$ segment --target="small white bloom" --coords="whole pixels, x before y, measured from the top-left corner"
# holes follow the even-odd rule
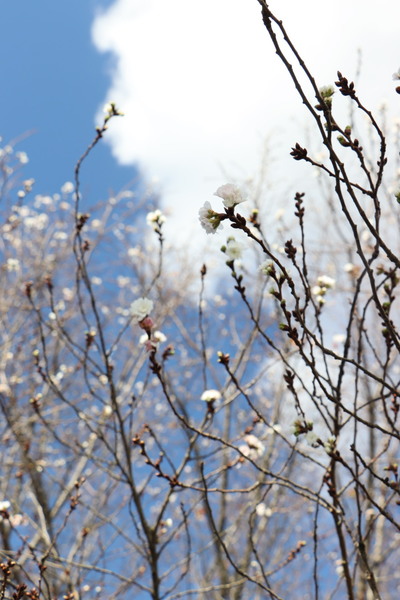
[[[241,190],[236,186],[232,184],[226,184],[221,186],[220,186],[214,194],[214,195],[219,197],[223,199],[223,203],[226,208],[230,208],[235,206],[240,203],[245,201],[245,198],[243,198]]]
[[[156,210],[148,213],[146,217],[147,222],[154,230],[158,230],[160,225],[162,225],[166,220],[166,218],[164,214],[158,209]]]
[[[117,283],[118,287],[122,288],[127,286],[130,282],[131,281],[129,277],[120,275],[120,276],[117,277]]]
[[[203,206],[199,210],[199,220],[202,226],[205,230],[207,234],[214,233],[220,228],[222,228],[219,215],[212,209],[210,202],[206,201]]]
[[[24,189],[27,193],[28,192],[32,191],[33,183],[34,185],[35,181],[34,179],[24,179],[26,180],[22,182],[24,187]]]
[[[267,518],[271,516],[272,514],[272,510],[263,503],[261,503],[256,506],[256,514],[261,517],[265,517]]]
[[[6,267],[7,271],[18,271],[20,267],[19,260],[15,258],[8,258],[7,260]]]
[[[334,451],[334,450],[336,446],[336,438],[334,437],[330,437],[324,444],[324,448],[327,453],[329,454]]]
[[[20,164],[27,164],[29,161],[28,154],[27,156],[26,152],[21,151],[16,153],[16,158],[19,160]]]
[[[0,501],[0,511],[7,511],[10,507],[11,505],[9,501],[5,500],[4,501]]]
[[[111,405],[105,405],[102,411],[102,415],[107,418],[108,417],[110,417],[113,413],[113,409]]]
[[[135,319],[139,322],[143,320],[147,316],[151,313],[154,305],[152,301],[147,298],[142,297],[136,300],[131,304],[130,311],[134,319]]]
[[[228,238],[225,251],[225,252],[231,261],[232,260],[240,259],[242,256],[243,251],[245,250],[245,246],[231,237],[232,238]]]
[[[264,260],[259,266],[258,270],[262,272],[265,275],[270,275],[272,270],[274,266],[272,262],[269,260]]]
[[[305,436],[305,440],[308,445],[312,447],[318,446],[317,445],[318,435],[313,431],[308,431]]]
[[[265,450],[265,446],[256,436],[252,434],[247,434],[244,438],[248,448],[248,453],[244,452],[246,455],[253,459],[260,457],[264,454]]]
[[[200,400],[207,402],[210,402],[217,401],[221,398],[221,394],[218,390],[214,389],[208,389],[203,392],[200,398]]]
[[[318,285],[317,286],[313,286],[311,290],[312,294],[316,296],[322,296],[326,293],[326,289]]]
[[[61,188],[61,192],[64,194],[69,194],[73,192],[74,190],[74,185],[72,182],[68,181],[64,183]]]
[[[318,277],[317,282],[319,286],[329,289],[334,287],[336,282],[335,279],[325,275]]]
[[[155,331],[152,335],[150,340],[156,344],[157,344],[165,342],[167,338],[166,337],[161,331]],[[141,345],[146,344],[149,340],[148,334],[147,333],[143,333],[140,337],[139,342]]]

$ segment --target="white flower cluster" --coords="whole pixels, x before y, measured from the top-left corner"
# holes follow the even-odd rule
[[[221,398],[221,394],[218,390],[214,389],[206,389],[202,394],[200,398],[201,401],[209,402],[213,402],[217,401]]]
[[[252,434],[248,434],[244,436],[245,445],[240,445],[239,448],[242,454],[246,456],[252,460],[255,460],[263,455],[265,451],[265,447],[263,443],[256,436]]]
[[[274,266],[272,262],[269,260],[265,260],[260,264],[258,269],[262,273],[267,276],[270,275],[273,270]]]
[[[160,230],[160,226],[166,221],[166,218],[164,214],[158,209],[156,210],[148,213],[146,217],[147,224],[151,226],[155,231],[159,231]]]
[[[141,297],[137,299],[131,304],[130,311],[133,318],[139,322],[143,320],[147,316],[151,313],[154,305],[150,299]]]
[[[156,344],[164,343],[167,339],[165,335],[165,334],[160,331],[157,330],[152,333],[151,341]],[[146,333],[145,333],[140,336],[139,343],[142,345],[146,344],[149,340],[148,334]]]
[[[224,215],[216,212],[212,209],[210,202],[206,201],[199,211],[199,219],[202,226],[205,230],[207,234],[216,232],[220,228],[222,228],[221,221]],[[221,198],[226,209],[233,208],[238,204],[246,200],[243,196],[241,190],[233,184],[228,183],[218,188],[214,195]]]
[[[205,230],[207,234],[216,233],[217,229],[222,228],[220,216],[212,209],[210,202],[206,201],[199,211],[199,219],[202,226]]]
[[[243,251],[247,248],[240,242],[236,241],[234,237],[229,237],[225,246],[224,251],[225,253],[231,261],[241,258]]]
[[[324,275],[317,278],[317,285],[313,287],[311,291],[314,296],[315,294],[316,299],[319,304],[324,304],[326,300],[325,301],[325,297],[327,290],[333,288],[337,282],[332,278],[328,276]]]
[[[232,184],[228,183],[219,187],[214,195],[223,199],[223,203],[226,208],[232,208],[236,206],[236,205],[245,201],[245,198],[243,198],[241,190],[236,186]]]

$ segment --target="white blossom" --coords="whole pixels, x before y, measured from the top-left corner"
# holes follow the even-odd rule
[[[260,457],[264,454],[265,450],[265,446],[254,434],[249,434],[244,437],[245,443],[246,441],[247,446],[240,446],[240,449],[243,454],[254,460],[255,459]]]
[[[210,202],[206,201],[203,206],[199,210],[199,219],[202,226],[205,230],[207,234],[214,233],[216,232],[218,228],[222,228],[219,215],[212,209]]]
[[[131,305],[130,310],[132,317],[138,321],[138,322],[142,321],[145,317],[149,315],[153,308],[154,304],[150,299],[142,297],[134,301]]]
[[[64,183],[61,188],[61,192],[64,194],[69,194],[73,192],[74,190],[74,185],[72,182],[68,181]]]
[[[237,241],[232,237],[230,237],[227,241],[225,252],[229,258],[231,260],[240,259],[245,248],[245,246],[241,243]]]
[[[308,445],[312,447],[318,446],[317,445],[318,435],[313,431],[308,431],[305,436],[305,440]]]
[[[151,341],[157,344],[165,342],[167,338],[166,337],[162,332],[157,330],[153,334],[152,332]],[[148,334],[144,333],[140,336],[139,343],[143,345],[147,343],[149,339]]]
[[[27,156],[26,152],[21,151],[16,153],[16,158],[19,160],[20,164],[27,164],[29,161],[28,154]]]
[[[158,230],[160,225],[162,225],[166,220],[166,218],[161,211],[161,210],[158,209],[156,210],[148,213],[146,217],[147,222],[154,230]]]
[[[18,259],[14,258],[8,258],[6,263],[6,267],[7,271],[18,271],[20,267],[20,264]]]
[[[0,511],[7,511],[10,507],[11,505],[9,501],[5,500],[1,501],[0,502]]]
[[[202,394],[200,398],[202,401],[209,402],[217,401],[221,398],[221,394],[218,390],[214,389],[206,389]]]
[[[329,289],[334,287],[336,283],[335,279],[325,275],[318,277],[317,282],[319,286]]]
[[[270,517],[273,513],[274,512],[270,508],[265,505],[265,503],[261,503],[256,506],[256,514],[261,517],[266,517],[266,518]]]
[[[245,201],[245,198],[243,198],[241,190],[233,184],[228,183],[224,185],[220,186],[214,194],[214,195],[219,197],[223,199],[223,203],[226,208],[230,208],[235,206],[240,203]]]
[[[258,270],[262,272],[265,275],[270,275],[273,268],[273,263],[269,260],[265,260],[259,265]]]

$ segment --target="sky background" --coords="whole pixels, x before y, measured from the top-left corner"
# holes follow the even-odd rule
[[[74,164],[93,137],[95,123],[100,123],[102,105],[113,99],[126,116],[111,123],[106,139],[89,158],[82,173],[82,188],[87,206],[137,179],[138,170],[159,189],[163,205],[169,216],[169,230],[172,235],[202,236],[197,219],[198,208],[208,199],[218,206],[212,195],[216,188],[230,179],[241,181],[257,173],[266,139],[271,152],[270,181],[284,183],[291,199],[301,176],[289,156],[291,144],[307,140],[307,117],[263,27],[257,0],[169,0],[70,0],[64,2],[15,0],[2,5],[2,35],[0,39],[2,62],[1,122],[0,134],[6,142],[21,138],[17,149],[26,151],[30,159],[23,176],[36,178],[36,193],[56,193],[65,181],[72,180]],[[283,21],[321,86],[334,81],[338,68],[352,80],[357,70],[358,49],[362,48],[362,67],[358,85],[359,93],[373,109],[386,100],[395,116],[399,101],[391,75],[400,66],[400,44],[398,36],[400,6],[397,0],[384,0],[376,14],[376,2],[361,0],[337,0],[328,15],[317,1],[270,1],[270,7]]]

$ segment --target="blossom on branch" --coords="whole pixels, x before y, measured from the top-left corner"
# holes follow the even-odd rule
[[[205,230],[207,234],[213,233],[214,234],[221,225],[221,216],[212,209],[210,202],[206,201],[199,211],[199,219],[202,226]]]
[[[247,200],[243,198],[241,190],[236,186],[232,184],[226,184],[221,186],[220,186],[214,194],[214,195],[219,197],[223,199],[223,203],[226,208],[233,208],[238,204]]]
[[[202,401],[209,402],[214,402],[220,399],[221,398],[221,394],[218,390],[214,389],[209,389],[204,391],[200,398]]]
[[[165,215],[161,212],[162,211],[158,209],[156,210],[148,213],[146,217],[147,224],[151,226],[155,231],[159,231],[160,230],[160,226],[166,221]]]
[[[240,259],[242,256],[243,251],[245,250],[245,246],[241,243],[235,240],[235,238],[231,237],[227,239],[227,243],[224,252],[225,252],[229,259],[233,261],[233,260]]]
[[[138,322],[142,321],[144,319],[149,315],[152,310],[154,305],[152,301],[147,298],[142,297],[134,301],[131,305],[130,309],[132,317]]]
[[[248,434],[244,436],[245,445],[239,445],[239,449],[242,454],[252,460],[259,458],[264,454],[265,450],[265,446],[254,434]]]
[[[334,287],[336,283],[334,279],[328,276],[324,275],[318,277],[317,281],[317,285],[311,289],[312,294],[316,296],[316,299],[319,304],[325,304],[325,295],[328,289],[330,289]]]
[[[151,341],[156,345],[158,346],[158,344],[165,342],[167,338],[166,337],[161,331],[155,330],[157,331],[154,331],[151,337]],[[145,333],[140,336],[139,343],[142,345],[146,345],[149,340],[147,333]]]

